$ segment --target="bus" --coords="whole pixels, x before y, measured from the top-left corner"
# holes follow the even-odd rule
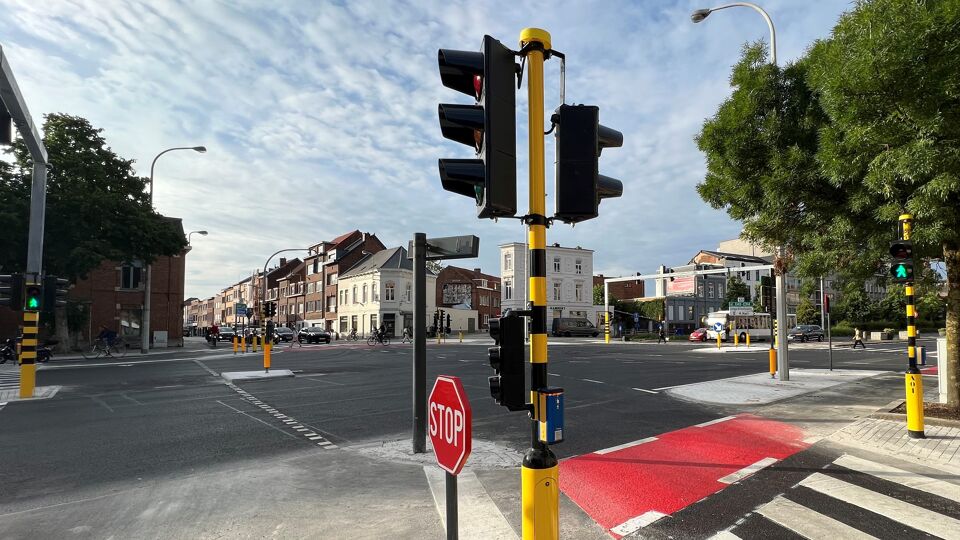
[[[739,342],[744,342],[748,333],[752,341],[769,341],[771,333],[771,316],[767,313],[756,313],[744,316],[730,316],[728,309],[709,313],[706,319],[707,336],[708,340],[716,340],[719,333],[722,342],[730,340],[734,334],[739,335]],[[787,314],[787,329],[791,328],[796,325],[796,316],[792,314]],[[716,330],[718,322],[723,330],[719,331]]]

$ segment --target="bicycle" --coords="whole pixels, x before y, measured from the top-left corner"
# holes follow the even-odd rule
[[[95,340],[90,349],[81,350],[81,353],[85,359],[94,359],[102,356],[116,358],[121,358],[127,353],[127,347],[121,338],[117,337],[108,344],[102,339]]]
[[[359,340],[359,336],[356,331],[357,330],[353,329],[350,334],[347,335],[345,339],[346,340],[358,341]]]
[[[378,343],[379,343],[385,346],[389,344],[390,341],[388,336],[374,333],[367,339],[367,346],[373,346]]]

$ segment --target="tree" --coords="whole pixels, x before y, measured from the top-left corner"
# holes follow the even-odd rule
[[[43,271],[75,282],[106,261],[152,261],[159,256],[170,256],[180,253],[187,244],[182,232],[151,208],[145,188],[148,179],[134,175],[133,161],[121,158],[108,147],[101,130],[93,127],[86,119],[64,114],[48,114],[44,123],[44,141],[51,167],[48,173],[44,235]],[[30,184],[32,179],[32,162],[23,140],[17,140],[11,149],[15,163],[0,167],[0,223],[4,233],[0,238],[0,261],[5,271],[22,271],[26,260]],[[57,315],[59,335],[65,338],[66,316],[61,309]]]
[[[844,320],[853,323],[861,323],[869,321],[874,310],[873,303],[867,295],[861,283],[850,283],[844,289],[840,299],[835,306],[831,306],[832,312],[831,317],[837,320]]]
[[[808,297],[803,297],[800,301],[796,309],[797,324],[806,324],[810,325],[819,323],[820,319],[819,312]]]
[[[828,39],[818,41],[808,54],[809,83],[830,120],[823,126],[817,158],[833,190],[843,192],[841,211],[823,214],[828,233],[813,234],[826,260],[840,261],[858,260],[876,270],[889,241],[895,237],[897,217],[906,210],[915,217],[915,257],[941,257],[945,265],[948,285],[947,300],[947,402],[960,408],[960,195],[960,102],[957,91],[957,53],[960,49],[960,3],[953,1],[926,1],[876,0],[858,2],[855,8],[841,18]]]
[[[600,284],[593,286],[593,305],[604,305],[604,286]]]
[[[738,301],[739,298],[743,298],[747,301],[750,301],[750,291],[748,286],[736,275],[731,275],[727,280],[725,297],[721,305],[721,310],[727,310],[730,302]]]

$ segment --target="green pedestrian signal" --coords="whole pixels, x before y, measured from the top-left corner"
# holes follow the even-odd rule
[[[913,245],[911,241],[907,240],[898,240],[891,243],[889,252],[893,260],[890,266],[890,275],[895,283],[903,283],[912,282],[914,277],[913,254]]]
[[[42,290],[39,285],[28,285],[26,288],[24,298],[24,309],[30,311],[39,311],[41,307]]]
[[[906,267],[902,264],[900,264],[896,266],[895,272],[896,276],[894,277],[902,278],[906,278],[907,276],[907,272]]]

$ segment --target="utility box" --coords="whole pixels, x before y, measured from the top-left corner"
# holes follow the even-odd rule
[[[564,406],[563,389],[555,387],[543,388],[538,392],[539,396],[539,406],[542,417],[539,423],[539,440],[547,444],[555,444],[563,441],[563,412]]]
[[[153,348],[168,348],[168,331],[154,331],[153,340]]]
[[[937,359],[938,381],[939,399],[940,403],[947,403],[947,343],[946,338],[937,338]]]

